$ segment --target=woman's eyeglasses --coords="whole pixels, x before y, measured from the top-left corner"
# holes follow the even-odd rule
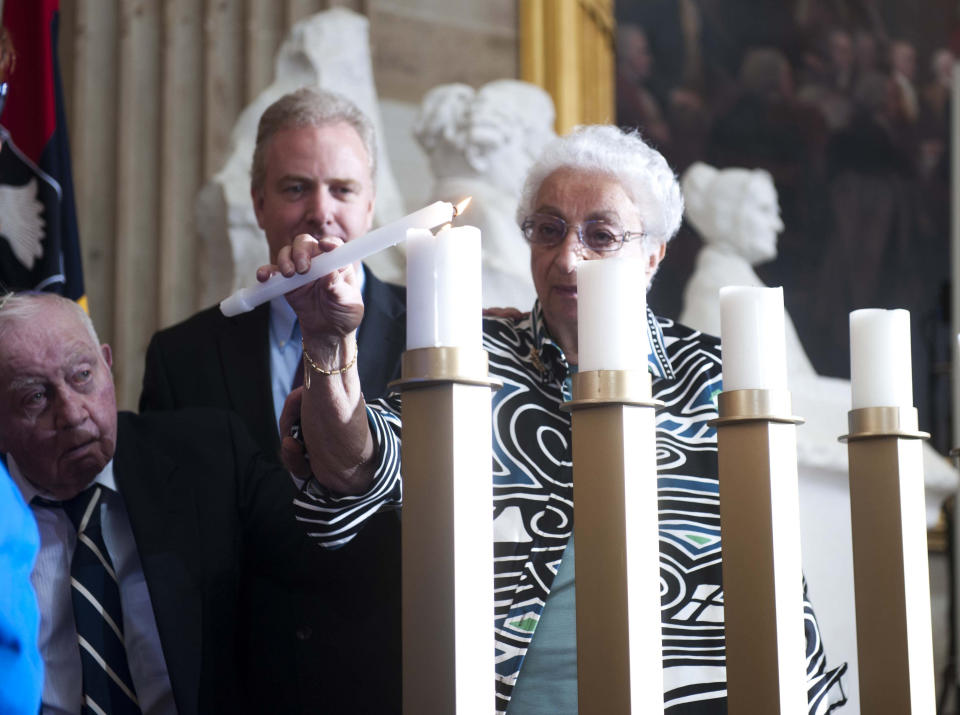
[[[580,243],[586,248],[595,252],[611,252],[619,250],[624,242],[644,238],[646,233],[625,231],[617,223],[604,219],[587,220],[580,224],[569,225],[563,218],[547,214],[533,214],[522,222],[521,228],[526,239],[532,245],[547,247],[555,247],[563,242],[571,228],[575,230]]]

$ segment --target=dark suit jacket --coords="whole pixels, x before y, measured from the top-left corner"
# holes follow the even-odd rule
[[[238,413],[266,454],[277,455],[279,444],[270,380],[269,327],[269,305],[265,304],[248,313],[230,318],[224,317],[217,306],[209,308],[176,325],[154,334],[147,351],[143,388],[139,404],[140,411],[200,406],[228,409]],[[405,293],[402,287],[382,282],[367,268],[363,295],[365,312],[358,334],[358,371],[365,396],[371,400],[387,392],[387,383],[400,377],[400,356],[405,347]]]
[[[332,713],[400,713],[399,517],[395,512],[376,516],[376,533],[333,552],[315,548],[309,552],[309,570],[319,575],[290,586],[278,577],[277,569],[256,566],[245,569],[238,619],[245,637],[238,645],[243,661],[241,670],[252,702],[269,703],[271,712]],[[154,335],[148,348],[140,412],[194,406],[228,409],[237,412],[263,452],[276,462],[279,442],[270,384],[269,337],[269,305],[233,318],[223,317],[217,305]],[[367,268],[364,290],[365,314],[358,335],[358,369],[365,394],[372,398],[384,393],[388,382],[400,376],[400,356],[405,346],[405,304],[403,288],[381,282]],[[374,582],[375,601],[368,591]]]
[[[260,454],[238,417],[219,410],[183,410],[142,415],[120,412],[114,474],[128,512],[151,599],[178,710],[182,715],[216,713],[310,712],[314,713],[399,712],[399,669],[389,665],[399,661],[399,644],[389,632],[394,616],[354,623],[342,616],[361,607],[382,615],[381,600],[399,601],[389,585],[399,574],[369,567],[369,551],[383,545],[384,533],[326,554],[320,570],[312,557],[319,552],[293,517],[292,501],[297,491],[286,473]],[[296,643],[265,614],[263,623],[253,626],[240,615],[249,603],[248,580],[249,571],[287,589],[308,587],[324,595],[323,604],[312,604],[323,611],[330,640],[326,663],[300,661]],[[289,677],[308,678],[324,696],[312,701],[299,696]],[[247,647],[256,639],[262,669],[252,670]]]

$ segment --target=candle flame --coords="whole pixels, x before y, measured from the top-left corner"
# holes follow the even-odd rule
[[[454,208],[454,218],[458,217],[462,213],[466,210],[470,203],[473,197],[467,197],[460,201]]]

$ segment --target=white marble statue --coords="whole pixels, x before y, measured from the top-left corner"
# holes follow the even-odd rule
[[[681,184],[686,206],[685,217],[702,238],[704,245],[697,257],[694,273],[685,287],[683,310],[679,318],[680,322],[713,335],[720,335],[719,289],[724,286],[765,286],[752,267],[773,260],[777,255],[777,237],[784,227],[781,220],[776,190],[771,176],[767,171],[733,168],[720,170],[699,162],[690,166],[682,177]],[[792,374],[815,375],[815,371],[801,344],[792,321],[786,316],[786,347],[788,371]]]
[[[369,40],[369,24],[366,17],[343,8],[335,8],[318,13],[295,24],[284,40],[276,57],[273,83],[242,111],[232,131],[230,154],[223,167],[201,190],[196,205],[196,220],[201,249],[198,269],[204,277],[201,286],[200,305],[205,306],[219,301],[238,288],[254,282],[255,269],[269,260],[265,236],[257,224],[250,196],[250,169],[258,121],[265,108],[284,94],[304,85],[314,85],[342,94],[354,102],[373,122],[378,140],[376,188],[375,224],[387,223],[406,213],[384,146],[382,124],[374,82]],[[234,259],[228,265],[209,257],[231,254]],[[375,259],[367,262],[379,276]]]
[[[483,298],[485,306],[511,306],[527,311],[533,304],[535,293],[529,270],[529,249],[518,227],[516,213],[523,178],[529,166],[549,140],[553,138],[554,107],[550,96],[539,87],[522,81],[506,79],[491,82],[476,90],[464,84],[441,85],[426,93],[413,132],[428,156],[435,181],[430,200],[456,200],[472,195],[473,201],[458,223],[478,226],[482,231],[483,271]]]

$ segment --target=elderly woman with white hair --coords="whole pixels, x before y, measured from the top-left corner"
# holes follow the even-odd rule
[[[648,282],[664,256],[667,242],[679,228],[683,207],[679,184],[663,157],[634,134],[606,126],[589,126],[553,141],[527,174],[517,217],[531,249],[531,270],[538,297],[529,315],[519,319],[485,318],[482,331],[492,374],[507,386],[493,395],[495,613],[497,713],[577,713],[571,419],[560,407],[570,396],[570,377],[578,363],[576,275],[579,262],[621,255],[642,256]],[[724,623],[715,431],[707,422],[717,417],[716,395],[721,389],[719,341],[648,312],[636,317],[648,325],[653,396],[666,404],[656,417],[660,511],[661,590],[666,713],[725,713]],[[349,268],[290,296],[302,323],[305,351],[328,372],[342,370],[304,392],[301,413],[313,477],[297,504],[298,516],[321,543],[330,546],[359,531],[374,512],[401,506],[401,476],[396,458],[400,437],[400,399],[365,406],[353,364],[353,334],[363,309]],[[825,712],[843,669],[827,670],[815,618],[806,603],[809,712]],[[300,236],[277,266],[287,275],[305,268],[308,258],[333,246]]]

